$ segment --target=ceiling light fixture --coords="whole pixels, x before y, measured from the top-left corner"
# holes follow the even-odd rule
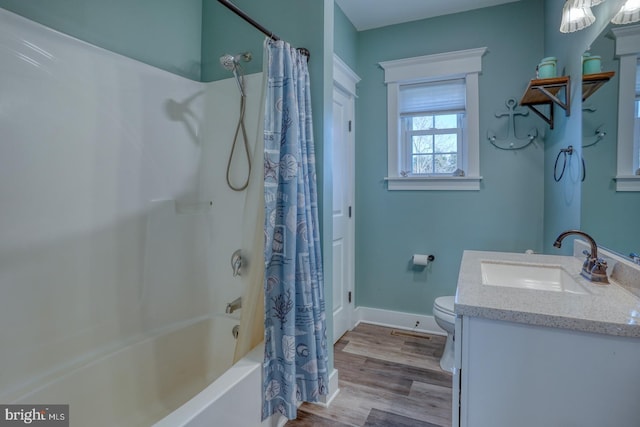
[[[604,0],[576,0],[575,2],[575,6],[578,7],[591,7],[596,6],[604,2]]]
[[[583,0],[566,0],[563,8],[562,17],[560,28],[560,32],[565,33],[569,33],[583,29],[595,22],[595,17],[592,12],[590,7],[584,5],[589,2]],[[640,1],[640,0],[627,0],[630,1]]]
[[[614,16],[611,22],[615,24],[627,24],[636,22],[640,21],[640,0],[627,0],[621,8],[619,12]]]

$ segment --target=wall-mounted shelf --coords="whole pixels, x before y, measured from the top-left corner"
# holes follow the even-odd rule
[[[615,75],[615,71],[609,71],[595,74],[591,74],[583,75],[582,80],[582,100],[584,101],[599,89],[603,85],[611,79]]]
[[[570,76],[557,77],[542,79],[535,79],[531,80],[519,104],[528,107],[544,120],[553,130],[554,124],[554,111],[553,104],[555,103],[565,110],[567,116],[570,115]],[[537,108],[535,108],[540,105],[549,105],[549,112],[548,116]],[[564,87],[564,100],[560,99],[558,95]]]

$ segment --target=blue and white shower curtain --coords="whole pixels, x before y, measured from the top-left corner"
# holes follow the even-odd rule
[[[326,324],[321,252],[319,233],[317,194],[309,77],[306,58],[286,42],[267,39],[265,43],[265,55],[267,79],[264,126],[265,260],[265,356],[263,368],[263,419],[277,412],[295,420],[297,401],[318,401],[320,395],[326,395],[328,382]]]

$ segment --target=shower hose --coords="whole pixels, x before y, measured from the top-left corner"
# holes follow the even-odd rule
[[[242,191],[246,189],[248,185],[252,167],[247,135],[244,122],[244,118],[246,106],[245,94],[241,94],[240,107],[240,113],[234,136],[233,142],[227,165],[226,176],[227,183],[230,188],[235,191]],[[235,186],[231,181],[230,175],[231,165],[240,131],[242,134],[247,161],[248,169],[245,181],[241,186]]]

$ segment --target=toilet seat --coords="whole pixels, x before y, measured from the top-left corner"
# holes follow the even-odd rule
[[[434,308],[442,312],[450,315],[455,316],[454,306],[455,296],[443,296],[435,299],[434,304]]]

